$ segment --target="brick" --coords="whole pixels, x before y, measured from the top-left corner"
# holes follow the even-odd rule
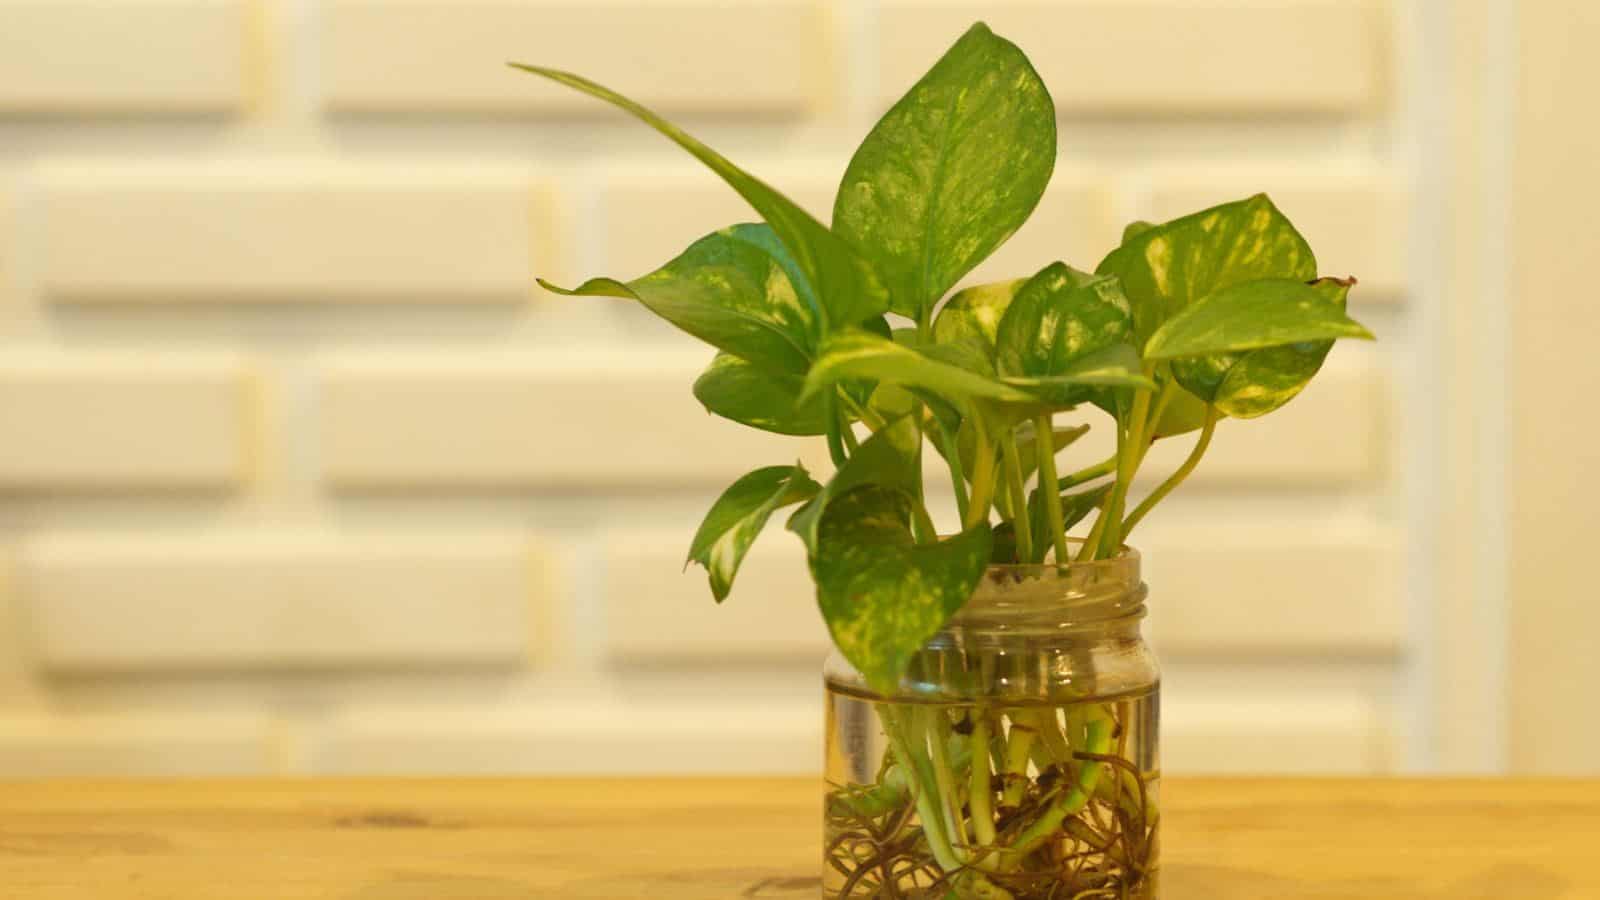
[[[603,271],[619,278],[631,279],[660,267],[700,237],[735,223],[761,221],[745,201],[711,173],[703,170],[686,170],[673,166],[652,166],[646,170],[622,169],[607,177],[600,189],[600,206],[603,217]],[[834,172],[818,166],[808,169],[741,160],[743,166],[786,194],[825,224],[831,220],[833,200],[843,163]]]
[[[247,440],[252,404],[250,383],[241,367],[226,363],[152,362],[146,358],[76,355],[32,358],[15,356],[0,365],[0,448],[0,488],[25,491],[157,488],[218,489],[238,484],[245,478],[249,451]]]
[[[263,775],[276,773],[278,753],[271,725],[249,717],[230,715],[54,715],[0,716],[0,777],[17,778],[60,777],[139,777]]]
[[[212,114],[239,111],[246,102],[245,51],[247,47],[244,0],[129,0],[111,4],[86,0],[0,0],[0,114],[49,115],[110,114]]]
[[[502,63],[513,60],[580,72],[664,113],[802,114],[819,103],[828,57],[821,6],[810,0],[774,0],[737,4],[697,0],[589,3],[576,0],[510,3],[499,0],[335,0],[327,6],[322,62],[326,76],[326,104],[334,110],[366,112],[543,113],[605,114],[603,102],[506,68]]]
[[[1393,736],[1370,701],[1354,695],[1311,696],[1256,689],[1249,697],[1190,696],[1174,691],[1162,701],[1162,767],[1165,772],[1185,774],[1302,775],[1376,774],[1390,771]]]
[[[1322,524],[1317,517],[1302,513],[1277,525],[1266,516],[1244,523],[1224,519],[1206,527],[1162,524],[1154,521],[1132,540],[1142,552],[1156,647],[1163,655],[1234,658],[1241,654],[1368,654],[1397,658],[1407,645],[1406,599],[1403,595],[1403,548],[1396,536],[1373,525]]]
[[[1336,347],[1324,370],[1292,402],[1265,417],[1248,420],[1225,420],[1219,424],[1210,448],[1183,490],[1199,486],[1245,486],[1257,488],[1315,485],[1328,486],[1371,484],[1381,478],[1388,445],[1386,421],[1387,387],[1383,378],[1362,360],[1339,359],[1350,347]],[[1090,422],[1092,430],[1060,458],[1082,466],[1111,456],[1116,448],[1110,418],[1098,412],[1075,413],[1064,414],[1058,421]],[[1138,473],[1140,480],[1147,483],[1165,479],[1188,456],[1196,436],[1193,432],[1156,442]]]
[[[1151,177],[1155,184],[1149,199],[1148,219],[1162,221],[1265,190],[1303,233],[1316,252],[1321,272],[1335,276],[1356,275],[1361,282],[1352,295],[1358,302],[1397,299],[1406,289],[1408,274],[1410,217],[1406,192],[1387,176],[1362,174],[1288,174],[1256,169],[1248,171],[1188,171]]]
[[[322,375],[319,416],[324,478],[341,488],[446,487],[535,487],[571,489],[656,488],[701,484],[719,487],[758,465],[802,461],[815,470],[828,464],[823,439],[769,435],[708,414],[691,395],[692,382],[710,358],[706,352],[618,350],[477,361],[455,355],[420,356],[413,361],[350,358],[328,364]]]
[[[659,704],[627,706],[599,702],[571,708],[549,706],[488,709],[370,709],[339,718],[311,740],[305,761],[308,771],[319,774],[440,774],[642,775],[668,773],[690,775],[820,773],[823,743],[821,703],[786,706],[735,706],[708,698],[701,702],[678,706]]]
[[[1167,0],[1048,2],[1028,0],[977,3],[930,0],[884,0],[877,30],[881,100],[887,104],[907,90],[972,22],[980,18],[1028,52],[1062,112],[1083,114],[1362,113],[1381,100],[1383,37],[1377,15],[1364,4],[1309,0],[1267,4],[1237,0],[1199,4]]]
[[[148,167],[114,170],[57,167],[42,176],[43,247],[41,281],[50,299],[87,302],[428,301],[520,302],[530,296],[531,270],[540,257],[534,243],[549,239],[549,228],[534,229],[549,211],[544,192],[532,178],[513,169],[437,165],[299,166],[264,164],[192,168]]]
[[[782,530],[782,511],[752,549],[740,569],[732,595],[720,605],[713,602],[702,567],[694,566],[680,573],[694,524],[686,521],[682,532],[615,534],[607,542],[601,591],[606,614],[605,644],[612,659],[630,662],[694,662],[808,660],[819,666],[831,647],[829,635],[816,606],[809,573],[798,539]]]
[[[527,658],[533,638],[529,604],[545,601],[538,555],[521,541],[456,537],[360,539],[304,537],[224,538],[51,537],[26,541],[18,553],[16,588],[30,625],[34,652],[41,666],[56,672],[266,669],[414,665],[514,665]]]

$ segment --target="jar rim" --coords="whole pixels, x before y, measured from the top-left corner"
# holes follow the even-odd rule
[[[1006,629],[1028,626],[1044,626],[1054,630],[1142,619],[1145,614],[1144,600],[1147,592],[1140,576],[1141,557],[1136,549],[1124,545],[1116,556],[1084,562],[1023,564],[1011,563],[989,565],[965,604],[948,623],[953,627]],[[1081,547],[1082,540],[1072,541]]]

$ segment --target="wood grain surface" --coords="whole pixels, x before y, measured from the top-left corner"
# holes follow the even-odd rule
[[[812,780],[282,780],[97,782],[72,780],[0,783],[0,895],[4,900],[250,898],[285,900],[720,900],[818,897],[820,785]],[[1376,900],[1597,900],[1600,896],[1600,781],[1286,780],[1173,779],[1164,785],[1163,900]]]

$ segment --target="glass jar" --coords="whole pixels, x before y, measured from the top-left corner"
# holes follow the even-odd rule
[[[825,666],[827,745],[823,876],[824,898],[1012,899],[1155,898],[1158,884],[1158,668],[1140,632],[1146,594],[1137,553],[1129,549],[1115,559],[1080,564],[990,567],[964,608],[916,654],[892,697],[876,693],[836,651]]]

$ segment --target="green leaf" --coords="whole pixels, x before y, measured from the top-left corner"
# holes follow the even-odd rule
[[[1151,360],[1212,355],[1344,337],[1373,339],[1371,332],[1347,316],[1341,304],[1333,301],[1324,291],[1306,283],[1284,279],[1266,279],[1231,285],[1193,304],[1167,321],[1148,341],[1144,355]]]
[[[932,332],[935,342],[941,345],[969,345],[979,348],[986,358],[993,360],[999,324],[1018,290],[1027,283],[1028,278],[973,286],[957,292],[941,309],[933,325]]]
[[[1000,379],[1004,384],[1027,391],[1036,403],[1065,408],[1077,404],[1082,398],[1082,386],[1088,386],[1153,390],[1157,385],[1143,373],[1141,360],[1136,350],[1128,344],[1116,344],[1084,355],[1067,366],[1059,374],[1048,376],[1010,376]]]
[[[754,208],[793,256],[796,264],[814,290],[825,314],[824,329],[855,325],[888,309],[889,293],[869,264],[854,252],[850,246],[787,197],[730,162],[715,151],[645,107],[605,87],[573,73],[512,62],[511,66],[558,82],[610,103],[636,117],[679,145],[719,176]]]
[[[968,601],[991,556],[991,531],[986,523],[938,543],[916,544],[906,523],[911,509],[911,499],[900,491],[864,485],[839,496],[830,506],[821,523],[818,552],[811,555],[811,568],[817,585],[819,606],[839,651],[866,677],[869,687],[884,694],[893,691],[912,656]]]
[[[818,315],[796,289],[781,259],[766,244],[771,230],[761,225],[739,225],[703,237],[662,268],[625,284],[609,278],[593,278],[571,291],[540,281],[547,289],[566,295],[608,296],[636,300],[684,331],[721,349],[774,371],[803,374],[809,365],[808,352],[820,335]]]
[[[821,396],[802,402],[800,396],[803,380],[799,375],[765,370],[730,353],[720,352],[694,383],[693,394],[709,412],[757,429],[788,435],[819,435],[825,433],[827,424],[827,408]]]
[[[906,417],[887,424],[862,443],[860,447],[834,475],[818,494],[793,514],[787,522],[787,528],[799,535],[811,555],[817,553],[818,524],[834,499],[861,485],[876,485],[914,494],[921,473],[914,467],[920,435],[913,419]]]
[[[739,478],[713,504],[692,541],[688,559],[706,568],[714,598],[719,604],[727,597],[738,569],[748,550],[775,510],[787,505],[807,500],[819,493],[820,487],[797,462],[794,466],[775,466],[758,469]]]
[[[1068,374],[1079,360],[1118,344],[1126,344],[1131,336],[1131,316],[1129,304],[1114,276],[1091,276],[1058,262],[1046,267],[1019,289],[998,326],[996,344],[996,366],[1001,375],[1043,377]],[[1075,403],[1092,398],[1096,389],[1083,385],[1056,398],[1059,403]]]
[[[1310,247],[1265,194],[1258,194],[1247,199],[1221,205],[1143,230],[1137,229],[1097,267],[1097,273],[1116,275],[1132,305],[1135,333],[1141,342],[1147,339],[1169,318],[1192,303],[1229,286],[1251,280],[1280,278],[1304,281],[1316,277],[1316,263]]]
[[[1334,341],[1326,340],[1297,343],[1227,354],[1173,360],[1172,366],[1174,377],[1196,396],[1213,402],[1222,413],[1238,418],[1254,418],[1275,410],[1296,396],[1319,370]],[[1329,278],[1312,282],[1310,288],[1342,310],[1353,282]]]
[[[1037,205],[1054,168],[1056,143],[1054,103],[1034,68],[1018,48],[980,23],[973,25],[911,90],[884,115],[856,151],[841,182],[834,209],[833,229],[873,263],[889,289],[892,310],[921,322],[944,293],[1015,232]]]
[[[804,395],[811,395],[843,380],[871,378],[883,383],[926,389],[950,398],[975,397],[1022,402],[1031,401],[1031,396],[1021,389],[1008,386],[993,378],[961,366],[933,358],[920,348],[912,348],[860,330],[853,330],[830,335],[823,343],[805,382]]]
[[[1144,232],[1156,227],[1158,227],[1153,223],[1141,220],[1137,220],[1129,223],[1124,229],[1121,238],[1121,243],[1127,243]]]

